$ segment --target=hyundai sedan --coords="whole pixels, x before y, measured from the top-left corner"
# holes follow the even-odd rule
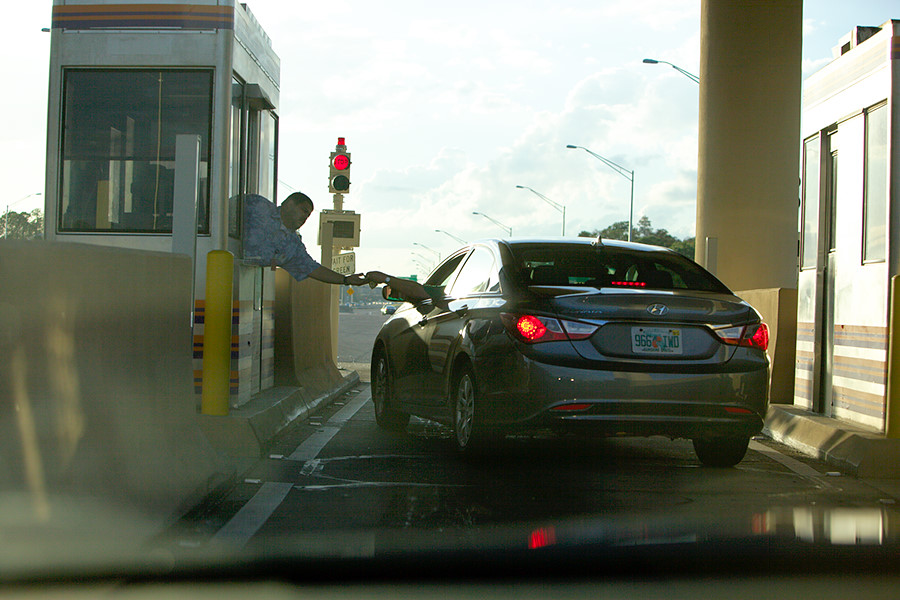
[[[466,453],[507,431],[551,429],[605,435],[656,435],[691,439],[701,463],[729,467],[744,458],[750,438],[761,430],[768,403],[768,329],[757,312],[701,266],[669,249],[620,241],[580,238],[561,240],[487,240],[465,246],[443,261],[425,281],[428,299],[404,303],[383,326],[374,343],[372,358],[372,395],[380,428],[403,431],[413,415],[450,425],[455,448]]]

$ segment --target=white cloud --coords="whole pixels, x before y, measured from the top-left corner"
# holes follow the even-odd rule
[[[514,228],[516,236],[555,234],[562,215],[539,198],[514,186],[527,185],[567,207],[567,232],[598,228],[627,218],[631,182],[582,151],[565,149],[566,144],[581,144],[635,172],[635,218],[646,213],[655,225],[681,236],[692,234],[696,189],[697,85],[666,65],[642,65],[642,58],[664,59],[696,73],[699,63],[700,4],[694,1],[648,0],[642,2],[503,0],[461,0],[451,6],[400,0],[378,3],[348,1],[336,8],[326,4],[252,0],[249,5],[281,58],[279,178],[289,186],[309,192],[320,207],[327,205],[327,157],[338,136],[346,137],[353,159],[351,192],[344,207],[362,212],[364,245],[358,252],[361,266],[409,272],[412,240],[448,252],[454,241],[433,229],[443,229],[466,239],[502,234],[501,229],[471,211],[479,210]],[[8,56],[29,57],[9,63],[9,75],[26,94],[7,94],[2,101],[5,114],[12,116],[3,136],[4,176],[10,197],[18,198],[43,188],[45,104],[33,100],[46,90],[49,37],[39,29],[49,25],[52,2],[25,3],[6,42]],[[850,7],[840,0],[805,1],[804,73],[816,68],[830,57],[830,47],[854,25],[880,23],[890,17],[891,3],[880,1]]]
[[[634,222],[646,213],[655,225],[682,237],[692,235],[696,192],[696,108],[696,87],[688,80],[659,79],[653,74],[612,67],[586,76],[567,92],[560,111],[534,111],[522,132],[487,162],[476,164],[465,150],[444,148],[424,165],[407,169],[379,171],[365,186],[364,210],[368,216],[367,243],[374,252],[359,251],[368,258],[389,256],[399,264],[413,265],[410,256],[412,241],[449,251],[454,241],[433,230],[441,229],[468,240],[505,235],[501,227],[472,211],[482,212],[512,229],[515,237],[559,235],[562,214],[538,196],[515,186],[528,186],[566,208],[567,234],[602,228],[614,222],[628,219],[631,181],[584,152],[565,148],[567,144],[583,145],[635,172]],[[667,102],[678,85],[686,90],[678,103]]]

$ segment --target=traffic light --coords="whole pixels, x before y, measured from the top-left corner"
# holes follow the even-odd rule
[[[335,194],[345,194],[349,192],[350,182],[350,153],[346,150],[345,138],[339,137],[335,150],[330,155],[329,192]]]

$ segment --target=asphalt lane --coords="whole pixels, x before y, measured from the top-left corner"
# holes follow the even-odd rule
[[[368,386],[362,384],[319,418],[296,428],[281,438],[269,457],[255,465],[215,517],[219,522],[211,541],[255,552],[266,552],[276,548],[321,548],[322,533],[339,536],[343,553],[363,554],[425,534],[470,538],[502,531],[525,544],[532,534],[549,526],[557,530],[616,532],[617,537],[635,535],[692,538],[728,534],[765,534],[787,526],[821,535],[834,516],[828,507],[853,507],[851,529],[858,530],[857,517],[869,528],[886,520],[886,512],[893,512],[894,501],[863,482],[830,474],[812,461],[786,455],[763,439],[755,440],[746,458],[735,468],[717,469],[700,466],[689,441],[660,438],[587,439],[541,435],[508,437],[488,455],[478,460],[463,459],[452,450],[447,428],[415,418],[405,434],[384,433],[377,427]]]
[[[447,427],[413,417],[406,433],[387,433],[376,426],[366,367],[373,337],[386,317],[373,309],[342,315],[339,354],[345,357],[344,367],[359,367],[363,382],[337,402],[280,435],[267,458],[260,459],[227,494],[181,522],[173,538],[181,550],[215,546],[238,550],[367,556],[381,549],[429,544],[472,543],[527,544],[537,538],[594,535],[621,540],[688,539],[726,535],[762,535],[788,531],[807,540],[833,535],[857,542],[898,535],[888,525],[899,523],[895,499],[863,481],[831,472],[825,465],[760,436],[753,440],[746,458],[734,468],[718,469],[701,466],[689,441],[658,437],[593,439],[549,434],[510,436],[498,442],[489,453],[474,460],[460,457],[452,448]]]

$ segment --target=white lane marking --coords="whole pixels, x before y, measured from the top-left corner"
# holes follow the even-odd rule
[[[222,542],[239,548],[244,546],[249,540],[262,526],[284,499],[293,487],[293,483],[265,482],[257,492],[213,537],[213,542]]]
[[[299,485],[295,486],[297,490],[318,491],[345,488],[364,488],[373,487],[377,488],[390,487],[419,487],[432,489],[435,488],[460,488],[471,487],[465,484],[445,484],[429,483],[407,482],[376,482],[356,481],[349,480],[342,483],[310,485]]]
[[[825,487],[830,487],[830,485],[822,480],[823,474],[806,464],[783,454],[774,449],[753,440],[750,440],[749,449],[760,453],[783,465],[793,472],[801,476],[812,479],[819,485]]]
[[[212,541],[239,548],[243,547],[262,526],[284,500],[295,484],[283,482],[265,482],[254,496],[213,536]],[[315,471],[319,462],[315,458],[318,453],[349,419],[353,417],[369,398],[368,394],[361,394],[332,416],[328,421],[329,425],[301,443],[288,460],[300,460],[306,462],[301,472],[309,474]]]
[[[287,459],[297,461],[305,462],[316,458],[318,454],[338,432],[342,426],[356,414],[369,399],[369,394],[360,394],[331,417],[321,429],[302,442]]]
[[[303,466],[301,470],[301,475],[308,476],[314,473],[320,466],[321,461],[317,459],[313,459],[306,462]]]

